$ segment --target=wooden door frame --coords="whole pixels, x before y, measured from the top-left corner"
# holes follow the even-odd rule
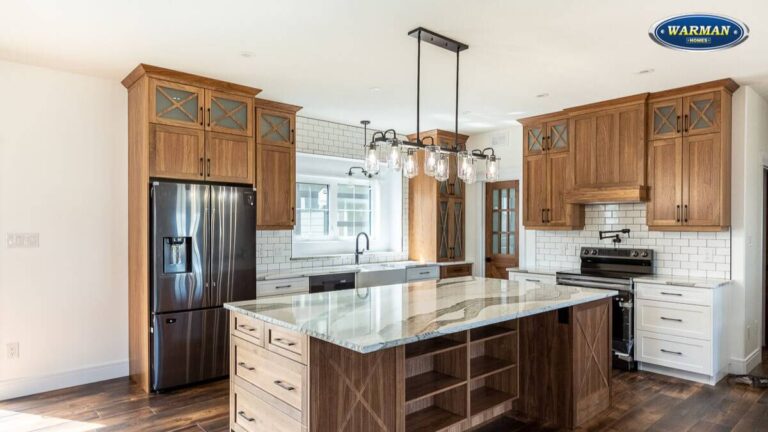
[[[493,212],[490,208],[492,204],[492,191],[495,189],[516,189],[514,207],[516,216],[515,221],[514,233],[515,241],[515,255],[514,253],[515,263],[509,267],[519,266],[520,258],[520,226],[522,221],[520,219],[521,215],[520,206],[520,180],[503,180],[484,184],[484,191],[485,195],[484,206],[484,219],[485,221],[483,234],[484,244],[483,274],[488,277],[486,269],[492,254],[492,240],[491,236],[493,231],[492,218]],[[508,185],[508,186],[496,188],[488,187],[492,185]]]

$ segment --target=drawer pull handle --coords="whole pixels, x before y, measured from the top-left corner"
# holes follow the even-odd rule
[[[663,320],[670,321],[680,322],[684,321],[682,319],[672,318],[664,317],[660,317],[662,321]]]
[[[283,285],[275,286],[275,289],[284,289],[291,288],[292,285],[288,284],[290,285]]]
[[[239,410],[238,415],[244,419],[249,422],[254,422],[255,420],[255,418],[247,416],[244,411],[240,411]]]
[[[542,282],[538,279],[525,279],[525,281],[530,282],[540,282],[538,283]]]
[[[288,391],[294,391],[295,389],[295,387],[280,380],[276,380],[275,379],[274,384]]]
[[[249,326],[242,324],[240,325],[238,325],[238,327],[243,329],[249,332],[252,332],[256,330],[254,327]]]
[[[250,371],[256,370],[254,369],[256,368],[247,365],[245,362],[239,362],[238,365]]]
[[[275,342],[286,346],[291,347],[296,345],[296,343],[292,341],[283,339],[284,338],[275,338],[274,341]]]
[[[678,296],[680,297],[684,295],[682,293],[678,293],[664,292],[662,290],[661,294],[664,295],[674,296]]]
[[[418,274],[423,275],[427,275],[431,273],[428,271],[423,271]]]
[[[682,356],[683,354],[682,352],[672,351],[667,350],[663,349],[660,349],[660,351],[664,353],[677,355]]]
[[[680,286],[695,287],[695,283],[691,282],[671,281],[666,281],[665,284],[667,285]]]

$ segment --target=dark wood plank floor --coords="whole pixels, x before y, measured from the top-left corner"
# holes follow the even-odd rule
[[[0,431],[155,431],[215,432],[227,430],[229,381],[223,380],[163,394],[145,395],[126,379],[116,379],[7,401],[0,402]],[[730,386],[724,381],[713,387],[648,373],[618,373],[613,377],[614,390],[613,407],[579,430],[612,432],[637,431],[768,431],[768,390],[760,390],[738,385]],[[554,431],[545,427],[508,420],[504,425],[486,428],[482,432],[503,432]],[[763,364],[752,373],[768,377],[768,350],[763,355]]]

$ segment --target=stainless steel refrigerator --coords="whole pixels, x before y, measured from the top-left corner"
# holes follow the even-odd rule
[[[164,182],[156,182],[151,185],[150,221],[151,305],[151,385],[155,391],[228,375],[228,316],[222,306],[226,302],[252,299],[256,298],[256,234],[255,193],[251,188],[231,186]]]

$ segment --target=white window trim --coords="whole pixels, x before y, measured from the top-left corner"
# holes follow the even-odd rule
[[[339,189],[339,185],[350,184],[361,186],[370,187],[370,206],[369,227],[373,227],[374,215],[374,196],[377,192],[377,184],[366,181],[359,181],[355,179],[349,181],[346,179],[330,177],[316,176],[297,176],[296,184],[303,183],[323,185],[328,185],[328,210],[329,218],[328,235],[294,235],[294,241],[303,242],[320,241],[324,242],[331,241],[335,242],[348,240],[355,237],[346,237],[339,235],[337,226],[338,218],[338,200],[337,196]]]

